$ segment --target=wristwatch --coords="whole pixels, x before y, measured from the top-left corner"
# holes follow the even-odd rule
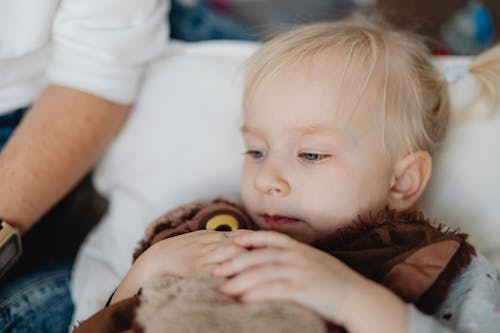
[[[11,268],[14,263],[18,260],[22,253],[22,247],[20,234],[18,230],[4,221],[1,221],[0,230],[0,278]]]

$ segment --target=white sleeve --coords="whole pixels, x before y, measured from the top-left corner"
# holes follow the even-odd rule
[[[48,82],[81,90],[118,103],[129,104],[134,101],[146,64],[160,54],[167,42],[167,20],[166,15],[169,2],[165,0],[62,0],[54,20],[52,35],[52,56],[46,73]]]

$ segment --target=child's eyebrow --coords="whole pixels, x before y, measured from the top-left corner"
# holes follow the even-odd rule
[[[296,130],[301,136],[316,135],[326,135],[337,138],[341,142],[347,145],[356,145],[357,141],[356,135],[351,131],[347,129],[336,128],[330,126],[326,126],[322,124],[314,124],[312,125],[297,127]]]
[[[257,133],[257,134],[261,132],[258,128],[252,127],[250,127],[244,124],[240,127],[240,131],[243,133]]]
[[[349,133],[342,129],[336,128],[330,126],[326,126],[322,124],[316,124],[312,125],[302,126],[296,128],[295,131],[304,136],[316,134],[324,134],[331,135],[339,137],[339,136],[342,137],[349,136]]]
[[[322,124],[313,124],[311,125],[301,126],[291,129],[301,136],[305,136],[317,134],[322,134],[335,137],[346,143],[355,144],[357,141],[356,136],[350,131],[344,129],[336,128],[330,126],[326,126]],[[259,135],[263,132],[258,128],[249,126],[244,124],[240,127],[241,133],[250,133]]]

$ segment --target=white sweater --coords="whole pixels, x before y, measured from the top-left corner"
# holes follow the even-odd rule
[[[168,0],[0,0],[0,115],[19,107],[26,106],[33,102],[47,83],[51,83],[74,88],[120,103],[127,104],[134,102],[145,64],[159,54],[167,40],[166,12],[168,5]]]

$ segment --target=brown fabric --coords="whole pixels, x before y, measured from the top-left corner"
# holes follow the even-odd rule
[[[415,252],[402,262],[391,269],[387,275],[383,278],[382,283],[401,296],[403,299],[414,302],[420,298],[424,294],[437,279],[458,249],[460,244],[452,239],[448,241],[444,241],[429,245]]]
[[[473,247],[466,242],[467,236],[448,229],[443,225],[433,226],[419,210],[406,213],[400,213],[390,210],[383,210],[365,221],[361,219],[352,225],[338,230],[335,234],[315,245],[328,252],[355,270],[367,277],[386,286],[408,302],[415,303],[419,309],[430,314],[446,297],[448,287],[462,269],[468,265],[475,253]],[[422,260],[421,255],[430,255],[434,256],[432,265],[428,260]],[[418,257],[418,266],[410,270],[405,268],[415,263]],[[424,303],[419,302],[424,294],[428,300]],[[437,282],[440,289],[432,289]],[[397,279],[393,274],[398,273]],[[433,274],[427,274],[432,270]],[[431,294],[427,293],[432,290]]]
[[[434,313],[443,300],[446,298],[447,292],[450,284],[470,262],[472,258],[475,254],[475,250],[473,246],[466,242],[463,242],[460,247],[444,270],[435,282],[420,299],[416,302],[416,306],[422,311],[428,314]]]
[[[131,328],[135,310],[139,303],[139,296],[134,296],[111,305],[103,310],[98,312],[88,319],[78,324],[73,333],[116,333],[125,331]]]
[[[213,200],[199,200],[179,207],[163,215],[151,224],[146,232],[146,236],[140,243],[133,256],[134,261],[148,248],[155,243],[164,239],[186,233],[198,230],[202,230],[206,228],[206,223],[213,217],[217,215],[227,214],[235,217],[239,225],[239,229],[243,229],[256,230],[258,227],[238,204],[222,198],[218,198]]]
[[[466,235],[451,231],[442,225],[434,226],[418,211],[406,213],[384,210],[372,216],[367,220],[360,219],[347,227],[339,229],[336,233],[318,242],[315,246],[331,254],[361,274],[389,288],[407,302],[415,303],[418,308],[427,313],[432,313],[445,298],[450,285],[463,268],[467,266],[475,253],[473,247],[466,242]],[[148,313],[139,318],[134,332],[156,332],[156,326],[172,325],[170,331],[181,332],[199,332],[198,328],[203,327],[202,331],[207,333],[209,329],[218,328],[213,332],[248,332],[241,327],[249,325],[248,318],[254,318],[255,313],[235,300],[230,300],[213,290],[213,282],[186,278],[164,277],[151,286],[143,288],[147,296],[142,297],[138,313]],[[241,228],[257,229],[257,227],[237,204],[222,199],[198,201],[178,208],[164,215],[152,224],[134,254],[134,259],[154,243],[166,238],[205,228],[206,221],[218,214],[231,214],[235,216]],[[284,321],[292,321],[297,318],[311,318],[309,310],[298,308],[289,313],[296,312],[291,318],[277,314],[273,322],[268,316],[264,322],[266,332],[283,332],[275,329]],[[342,328],[329,324],[327,332],[345,332]],[[298,330],[289,329],[284,332],[317,332],[312,330],[301,330],[299,324],[293,324]],[[272,305],[280,309],[289,305],[282,303]],[[231,302],[231,310],[226,313],[225,303]],[[274,314],[282,310],[268,310]],[[327,328],[324,322],[322,327],[318,332]],[[94,332],[108,332],[95,328]],[[110,308],[101,312],[114,312]],[[210,294],[216,298],[207,298]],[[226,314],[232,314],[228,320]],[[263,320],[257,316],[254,320]],[[125,316],[131,313],[126,311]]]

